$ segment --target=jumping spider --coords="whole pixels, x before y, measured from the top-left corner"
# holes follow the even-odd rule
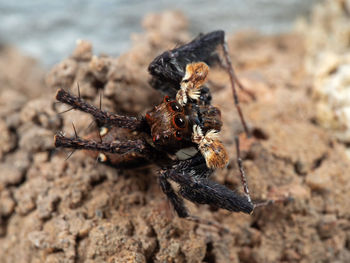
[[[199,36],[189,43],[164,53],[154,59],[149,66],[149,71],[152,76],[151,85],[166,94],[161,104],[157,105],[144,116],[139,118],[124,116],[104,111],[61,89],[56,93],[57,100],[78,110],[91,114],[100,126],[100,142],[89,139],[79,138],[76,133],[75,138],[68,138],[59,133],[55,136],[55,146],[67,148],[87,150],[101,162],[120,168],[129,168],[154,163],[161,167],[159,175],[159,182],[162,190],[167,196],[179,217],[185,218],[210,225],[214,223],[190,215],[182,198],[198,204],[205,204],[235,212],[251,213],[258,204],[254,204],[251,200],[239,152],[238,136],[236,138],[237,160],[241,175],[245,196],[240,195],[222,185],[213,182],[209,178],[215,169],[225,167],[228,162],[228,155],[218,136],[222,126],[221,114],[218,108],[211,105],[211,95],[209,90],[205,85],[209,71],[209,66],[218,63],[226,69],[229,74],[234,97],[235,104],[247,134],[248,130],[239,106],[235,88],[235,84],[241,86],[234,73],[228,53],[224,31],[216,31]],[[123,140],[118,139],[120,128],[125,128],[128,132],[123,136]],[[222,45],[225,62],[221,59],[216,49]],[[173,181],[179,185],[179,191],[175,192],[169,181]]]

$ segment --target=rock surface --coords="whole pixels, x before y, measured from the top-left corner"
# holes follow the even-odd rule
[[[315,7],[311,16],[311,23],[300,21],[297,28],[304,35],[306,51],[305,62],[305,69],[314,77],[313,90],[313,97],[317,103],[316,108],[316,119],[319,124],[326,128],[331,130],[338,139],[346,143],[350,143],[350,45],[349,41],[350,33],[350,21],[349,17],[350,5],[350,0],[327,0]]]
[[[0,262],[347,262],[350,257],[350,204],[347,197],[350,184],[350,161],[346,156],[344,146],[333,139],[332,135],[314,122],[316,103],[311,99],[312,80],[303,67],[305,50],[302,39],[299,35],[263,36],[253,33],[242,33],[228,39],[233,60],[242,83],[255,94],[255,101],[240,91],[243,111],[254,136],[248,139],[241,135],[243,156],[251,193],[254,200],[282,197],[290,193],[295,202],[256,209],[252,215],[245,215],[186,202],[192,214],[218,222],[230,229],[231,233],[225,234],[212,227],[197,224],[177,217],[157,184],[157,166],[134,170],[118,170],[99,164],[79,150],[67,160],[68,151],[53,148],[53,135],[61,130],[73,136],[72,121],[80,135],[87,133],[91,118],[85,114],[73,111],[59,115],[68,107],[55,103],[54,92],[61,86],[76,94],[79,83],[82,98],[99,105],[99,92],[103,93],[102,107],[107,110],[133,115],[143,114],[146,110],[162,100],[162,96],[148,85],[147,65],[159,53],[189,40],[186,20],[178,13],[169,12],[161,14],[147,16],[144,22],[145,33],[133,36],[134,44],[128,52],[120,57],[94,56],[92,44],[80,40],[72,55],[53,68],[47,77],[47,86],[42,85],[40,79],[25,86],[18,77],[10,77],[0,85],[1,94],[0,113],[1,137],[0,216]],[[241,131],[226,73],[214,67],[210,73],[215,106],[220,104],[224,125],[221,137],[231,156],[228,168],[215,172],[215,180],[233,189],[241,190],[238,168],[235,162],[234,133]],[[28,96],[28,90],[35,90],[37,95],[32,97]]]

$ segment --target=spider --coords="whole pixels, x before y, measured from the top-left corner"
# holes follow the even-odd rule
[[[221,114],[218,108],[211,105],[211,96],[210,91],[206,85],[210,65],[218,63],[226,69],[230,77],[235,104],[246,132],[249,133],[242,114],[235,88],[235,84],[243,88],[234,73],[228,52],[224,31],[216,31],[199,36],[189,43],[164,53],[155,58],[150,64],[148,69],[152,77],[150,84],[156,89],[166,94],[163,101],[148,112],[141,118],[124,116],[104,111],[86,102],[80,96],[75,96],[60,88],[55,96],[57,100],[73,108],[91,114],[100,126],[100,143],[90,138],[79,138],[73,125],[75,133],[75,138],[67,138],[61,132],[55,135],[55,146],[74,149],[82,149],[87,150],[101,162],[119,168],[129,168],[154,163],[161,168],[158,176],[161,189],[166,195],[179,217],[207,224],[218,225],[212,222],[190,215],[184,203],[183,198],[198,204],[205,204],[235,212],[251,213],[257,207],[264,203],[253,203],[250,196],[240,154],[238,137],[235,137],[238,164],[245,194],[241,195],[209,179],[215,169],[224,168],[228,163],[228,154],[218,136],[222,126]],[[221,61],[217,49],[221,44],[226,62]],[[179,186],[178,192],[174,190],[169,181],[176,182]],[[120,128],[124,128],[122,140],[120,134]]]

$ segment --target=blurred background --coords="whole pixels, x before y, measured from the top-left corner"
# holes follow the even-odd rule
[[[103,52],[112,55],[118,55],[128,49],[130,42],[130,33],[142,31],[140,23],[144,15],[151,12],[157,12],[167,9],[176,9],[182,11],[189,19],[192,33],[206,32],[217,29],[222,29],[229,33],[239,30],[252,29],[269,34],[285,32],[291,29],[295,20],[299,16],[305,16],[310,12],[311,6],[320,0],[252,0],[248,1],[234,0],[225,0],[213,1],[209,0],[189,1],[183,0],[171,1],[167,0],[157,1],[153,0],[149,1],[136,0],[132,1],[121,0],[113,1],[104,0],[96,1],[71,0],[55,1],[38,0],[30,1],[12,1],[0,0],[0,43],[13,44],[26,54],[36,58],[48,68],[70,54],[74,47],[77,39],[85,39],[91,41],[97,54]]]

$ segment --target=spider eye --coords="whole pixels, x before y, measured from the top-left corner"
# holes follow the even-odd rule
[[[173,111],[178,112],[182,112],[183,110],[182,106],[178,103],[174,101],[170,103],[170,106]]]
[[[174,116],[173,119],[173,123],[176,128],[185,128],[187,123],[186,124],[186,120],[182,115],[178,114]]]
[[[167,103],[167,102],[171,101],[170,100],[169,96],[165,96],[163,101]]]
[[[182,140],[182,133],[180,131],[176,131],[174,134],[176,139],[178,140]]]

